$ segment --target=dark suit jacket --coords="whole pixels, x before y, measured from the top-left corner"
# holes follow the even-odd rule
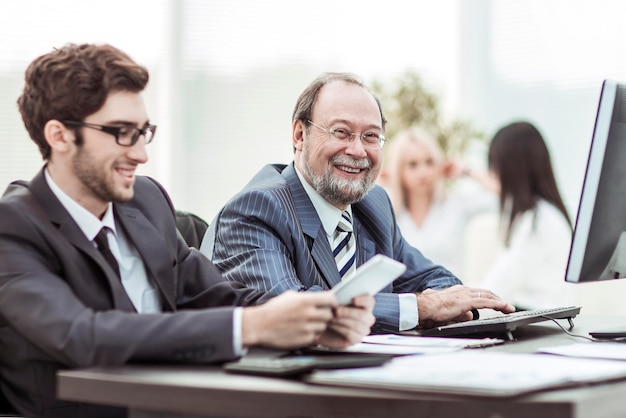
[[[55,400],[56,372],[61,369],[106,365],[119,365],[133,361],[182,361],[215,362],[233,359],[233,306],[254,304],[261,300],[261,293],[224,280],[212,263],[197,251],[189,248],[177,233],[173,207],[165,191],[153,179],[137,177],[134,199],[126,203],[113,205],[116,219],[141,254],[149,276],[158,287],[165,313],[159,314],[137,314],[119,281],[101,255],[80,229],[49,188],[42,171],[29,182],[16,182],[11,184],[0,201],[0,378],[3,392],[22,414],[29,416],[80,417],[97,416],[124,416],[126,412],[100,407],[93,407]]]
[[[249,286],[278,295],[287,290],[327,290],[341,281],[326,234],[315,209],[298,178],[293,164],[290,165],[269,165],[263,168],[240,193],[227,203],[210,225],[200,250],[211,259],[227,279],[241,281]],[[383,254],[405,263],[408,268],[403,275],[377,295],[374,313],[378,319],[373,332],[397,332],[399,328],[399,305],[397,293],[422,291],[428,288],[439,289],[461,283],[456,277],[442,267],[434,264],[404,240],[400,232],[387,193],[376,185],[361,202],[352,205],[355,234],[357,241],[357,265],[361,265],[376,254]]]

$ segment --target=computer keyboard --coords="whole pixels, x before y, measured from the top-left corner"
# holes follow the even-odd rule
[[[516,328],[533,323],[554,319],[568,319],[571,327],[573,327],[572,319],[580,312],[580,307],[572,306],[567,307],[562,307],[521,311],[490,318],[479,319],[437,327],[426,330],[420,331],[420,336],[432,336],[443,337],[466,336],[470,334],[502,334],[507,336],[510,340],[514,339],[512,333]]]

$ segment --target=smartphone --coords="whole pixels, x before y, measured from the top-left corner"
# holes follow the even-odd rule
[[[353,275],[345,279],[335,286],[331,290],[335,295],[340,305],[348,305],[354,297],[366,294],[372,296],[378,292],[402,274],[407,269],[404,264],[384,255],[378,254],[373,257],[357,269]]]

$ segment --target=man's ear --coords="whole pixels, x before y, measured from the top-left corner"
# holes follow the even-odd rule
[[[47,122],[44,127],[44,137],[49,146],[54,150],[61,152],[65,152],[74,143],[75,135],[73,131],[68,129],[64,124],[57,120],[53,119]]]
[[[295,150],[302,151],[302,149],[304,138],[304,133],[305,127],[303,121],[299,120],[293,121],[292,130],[292,144]]]

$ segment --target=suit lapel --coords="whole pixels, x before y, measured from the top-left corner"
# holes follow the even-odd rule
[[[327,237],[317,213],[301,183],[295,171],[293,164],[289,164],[282,173],[287,182],[292,194],[297,215],[306,238],[312,241],[310,248],[312,257],[317,266],[322,277],[331,288],[340,281],[340,277]]]
[[[327,283],[330,289],[331,288],[341,281],[335,260],[332,256],[332,252],[325,233],[321,227],[317,238],[313,242],[311,249],[311,254],[323,278]]]
[[[122,285],[117,275],[111,268],[105,259],[95,247],[92,242],[88,241],[84,234],[70,215],[53,193],[46,182],[42,169],[32,180],[29,187],[45,209],[46,214],[50,221],[69,242],[100,266],[104,273],[113,297],[113,303],[116,309],[130,312],[135,311],[134,307]]]
[[[376,244],[368,232],[360,221],[360,216],[359,203],[352,205],[354,230],[357,241],[357,267],[361,265],[375,255]]]
[[[153,278],[160,290],[171,310],[175,308],[174,294],[175,296],[174,282],[171,277],[172,273],[172,262],[162,235],[144,215],[141,211],[126,204],[114,204],[116,219],[124,229],[127,236],[132,242],[140,254],[146,268],[148,276]]]

